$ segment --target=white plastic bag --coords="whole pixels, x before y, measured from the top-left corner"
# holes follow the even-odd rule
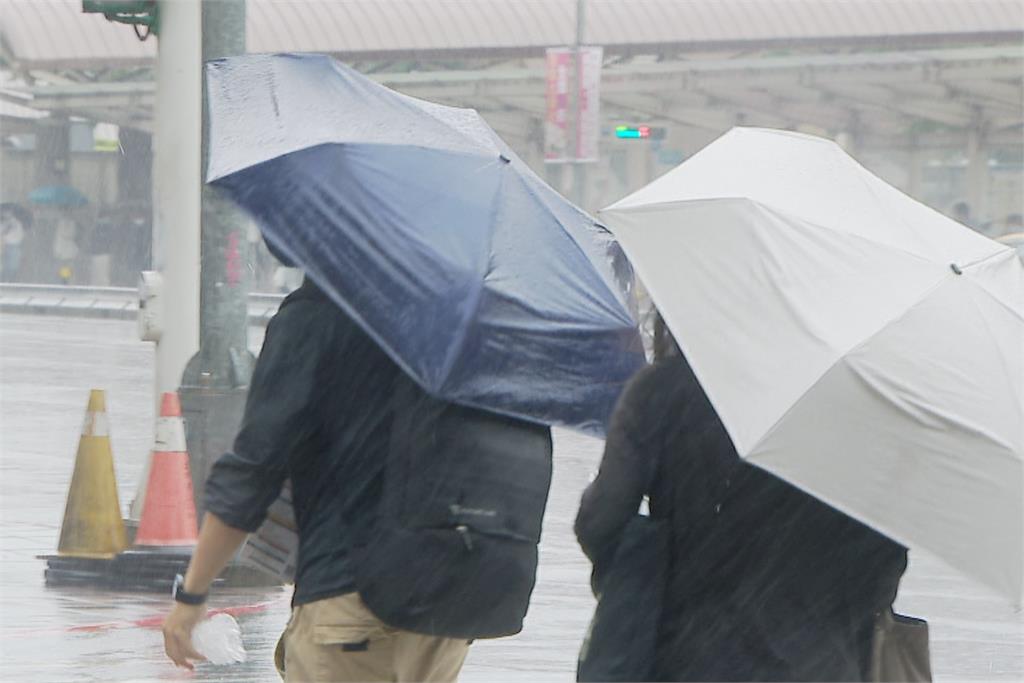
[[[247,655],[242,643],[240,629],[236,620],[228,614],[220,613],[202,621],[194,628],[192,635],[192,643],[195,650],[204,656],[210,664],[228,664],[246,661]]]

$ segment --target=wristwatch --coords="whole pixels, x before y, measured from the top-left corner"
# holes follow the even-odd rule
[[[172,588],[172,597],[178,602],[188,605],[194,606],[203,604],[208,597],[208,593],[190,593],[184,590],[184,577],[180,574],[175,576]]]

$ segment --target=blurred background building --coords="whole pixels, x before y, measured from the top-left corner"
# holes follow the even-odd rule
[[[1024,194],[1024,2],[1009,0],[248,0],[246,37],[249,52],[306,51],[330,53],[390,87],[429,100],[476,108],[526,162],[568,196],[593,212],[677,165],[733,125],[767,126],[833,137],[871,170],[914,197],[993,237],[1019,231]],[[132,29],[83,12],[79,0],[0,0],[0,199],[31,211],[31,227],[25,231],[20,268],[5,270],[5,280],[59,282],[62,261],[94,264],[73,269],[75,283],[131,285],[149,263],[152,240],[151,183],[155,40],[140,40]],[[577,41],[586,47],[578,78],[571,74],[567,52]],[[58,200],[45,189],[72,187],[82,198]]]

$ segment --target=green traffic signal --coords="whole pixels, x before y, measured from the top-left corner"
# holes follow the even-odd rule
[[[645,125],[638,126],[618,125],[614,131],[616,138],[623,139],[646,139],[659,140],[664,139],[666,131],[664,127],[653,127]]]
[[[615,134],[617,138],[624,139],[631,139],[650,138],[650,128],[647,126],[632,126],[620,125],[615,127]]]

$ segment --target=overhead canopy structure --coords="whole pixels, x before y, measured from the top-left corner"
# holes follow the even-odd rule
[[[606,67],[602,79],[603,102],[611,111],[718,131],[739,123],[786,128],[804,122],[837,129],[854,124],[857,118],[880,145],[895,144],[915,121],[929,122],[948,128],[965,128],[983,121],[990,134],[1010,140],[1020,135],[1024,51],[1014,46],[991,47],[813,56],[795,56],[623,63]],[[519,67],[489,70],[461,70],[371,74],[377,81],[414,96],[478,108],[481,112],[542,115],[545,107],[543,69]],[[60,110],[81,116],[147,128],[156,86],[146,81],[76,82],[30,86],[19,90],[31,97],[19,103],[44,110]]]
[[[1024,26],[1021,5],[1015,0],[883,0],[758,2],[750,0],[587,0],[584,42],[599,45],[610,55],[673,54],[749,47],[753,43],[791,48],[798,45],[903,44],[967,41],[973,42],[1018,40]],[[576,0],[505,1],[499,0],[334,0],[248,0],[247,43],[252,52],[299,51],[326,52],[345,60],[537,56],[548,46],[571,44],[575,39]],[[106,22],[101,15],[82,14],[80,0],[5,0],[0,5],[3,58],[20,69],[65,69],[72,60],[77,68],[143,66],[156,55],[153,41],[139,43],[132,32]]]
[[[1024,4],[1014,0],[850,0],[844,2],[723,0],[586,0],[583,42],[604,47],[600,107],[605,125],[626,119],[715,135],[735,125],[808,129],[830,135],[848,131],[860,149],[889,150],[908,146],[976,148],[997,145],[1021,146],[1024,60]],[[544,48],[574,42],[576,0],[505,1],[497,0],[315,0],[299,1],[247,0],[247,44],[250,52],[301,51],[330,53],[385,84],[414,96],[478,109],[495,129],[520,150],[538,143],[546,111]],[[0,3],[0,59],[22,86],[0,86],[0,98],[24,106],[149,130],[155,88],[152,82],[156,40],[140,42],[130,29],[82,12],[79,0],[5,0]],[[975,166],[980,169],[987,161],[978,154]]]

